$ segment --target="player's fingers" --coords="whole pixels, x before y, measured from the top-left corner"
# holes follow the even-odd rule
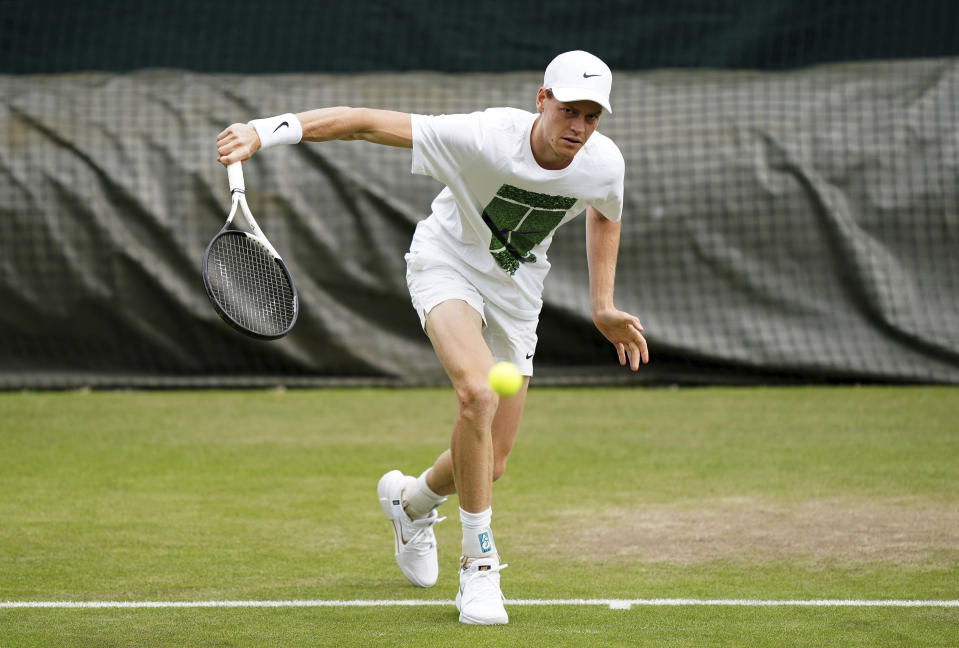
[[[220,156],[227,155],[231,152],[236,148],[235,140],[231,139],[222,139],[217,141],[217,151]]]
[[[252,156],[244,147],[234,146],[223,146],[218,151],[218,160],[221,164],[228,165],[235,162],[241,162]]]
[[[218,155],[218,161],[225,165],[227,165],[233,161],[234,161],[231,157],[234,152],[232,147],[225,145],[219,146],[217,151]]]
[[[641,342],[639,345],[640,357],[642,364],[648,364],[649,360],[649,356],[648,345],[644,337],[640,337]]]
[[[232,125],[220,133],[217,137],[217,143],[218,145],[229,142],[238,138],[233,129]]]
[[[638,371],[639,367],[640,359],[640,355],[638,345],[631,343],[629,346],[629,353],[630,367],[632,371]]]
[[[617,343],[616,346],[618,357],[619,364],[622,366],[625,366],[627,360],[625,348],[624,344],[620,343]]]
[[[252,155],[248,148],[237,144],[221,146],[218,150],[218,161],[225,165],[235,162],[240,162],[249,159]]]
[[[638,317],[633,317],[632,319],[631,326],[639,332],[645,331],[641,323]]]
[[[241,148],[240,143],[234,140],[225,141],[218,144],[217,149],[220,155],[228,155]]]

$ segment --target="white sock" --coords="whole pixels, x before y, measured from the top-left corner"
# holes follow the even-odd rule
[[[491,521],[492,509],[490,508],[478,513],[471,513],[459,508],[463,535],[462,546],[463,557],[467,560],[477,558],[498,557],[490,527]]]
[[[404,505],[405,510],[411,519],[417,519],[425,516],[447,500],[447,497],[439,495],[432,491],[427,484],[426,477],[430,470],[429,468],[417,478],[416,482],[408,487],[403,493]]]

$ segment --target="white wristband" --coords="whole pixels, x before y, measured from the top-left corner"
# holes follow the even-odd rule
[[[300,142],[302,138],[302,126],[294,113],[287,113],[281,115],[260,119],[254,119],[248,123],[255,128],[260,140],[261,149],[283,144],[295,144]]]

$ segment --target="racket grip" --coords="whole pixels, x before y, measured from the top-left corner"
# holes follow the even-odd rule
[[[245,192],[245,186],[242,169],[242,162],[235,162],[228,165],[227,169],[230,188],[232,192],[238,191]]]

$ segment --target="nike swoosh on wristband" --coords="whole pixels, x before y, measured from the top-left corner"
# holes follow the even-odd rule
[[[583,76],[583,78],[588,78],[601,76],[601,74],[590,74],[584,73]]]
[[[289,127],[289,122],[287,121],[283,121],[285,122],[280,123],[273,132],[273,133],[277,132],[280,128],[284,127]]]

